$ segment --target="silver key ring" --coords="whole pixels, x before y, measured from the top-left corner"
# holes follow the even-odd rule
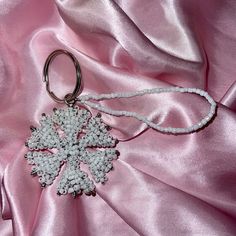
[[[81,87],[81,79],[82,79],[80,66],[78,61],[74,55],[66,50],[59,49],[54,51],[50,54],[45,62],[43,70],[43,80],[46,84],[46,89],[51,98],[55,101],[59,103],[65,103],[68,105],[74,104],[74,103],[79,92]],[[57,56],[61,54],[65,54],[66,55],[72,60],[76,70],[76,82],[75,87],[73,92],[65,95],[63,99],[62,98],[58,98],[51,90],[50,88],[49,77],[49,67],[53,60]]]

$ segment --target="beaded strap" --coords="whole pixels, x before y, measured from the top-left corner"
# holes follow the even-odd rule
[[[176,134],[185,134],[194,132],[200,129],[206,125],[212,119],[216,112],[216,103],[210,95],[206,91],[196,88],[192,88],[170,87],[165,88],[160,88],[146,89],[133,92],[119,93],[115,93],[95,95],[90,94],[88,95],[82,95],[76,98],[76,101],[104,113],[115,116],[120,116],[131,117],[143,122],[152,128],[163,133]],[[151,121],[146,117],[134,112],[132,112],[121,110],[114,110],[101,105],[90,101],[90,100],[94,100],[98,101],[107,100],[113,99],[128,98],[147,95],[147,94],[151,94],[170,93],[170,92],[193,93],[199,95],[207,100],[210,105],[209,113],[196,124],[190,126],[186,128],[164,127],[158,125]]]

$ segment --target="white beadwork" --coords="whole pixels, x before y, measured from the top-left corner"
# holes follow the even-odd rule
[[[25,155],[29,164],[33,165],[31,175],[38,175],[42,188],[52,184],[59,172],[61,167],[66,161],[66,166],[58,185],[57,190],[59,195],[69,193],[75,196],[82,193],[89,194],[95,193],[95,187],[94,183],[85,172],[80,169],[80,163],[86,164],[95,182],[105,183],[107,180],[106,174],[112,169],[112,161],[117,158],[118,153],[115,149],[116,141],[107,131],[107,127],[102,121],[101,116],[92,117],[88,110],[70,107],[63,109],[54,109],[52,116],[43,114],[39,128],[32,128],[32,136],[27,140],[26,145],[29,149],[28,153]]]
[[[82,104],[86,105],[99,111],[115,116],[123,116],[136,118],[136,119],[141,121],[146,124],[150,127],[159,131],[163,133],[176,134],[185,134],[194,132],[200,129],[206,125],[212,119],[216,112],[216,103],[210,95],[206,91],[196,88],[192,88],[170,87],[160,88],[146,89],[134,92],[120,93],[103,94],[97,95],[82,95],[77,98],[77,101]],[[210,109],[209,113],[196,124],[193,124],[192,126],[185,128],[163,127],[156,124],[149,120],[144,116],[141,115],[134,112],[125,111],[121,110],[115,110],[102,106],[89,100],[94,100],[98,101],[123,98],[128,98],[150,94],[169,93],[169,92],[192,93],[199,95],[203,97],[207,100],[210,105]]]
[[[42,188],[51,184],[59,173],[61,167],[66,161],[66,167],[59,182],[57,189],[59,195],[64,195],[69,193],[75,196],[82,193],[89,194],[95,193],[95,184],[84,171],[80,170],[80,163],[86,164],[95,182],[105,183],[108,180],[106,175],[112,168],[112,161],[117,158],[118,153],[115,149],[116,141],[107,131],[107,127],[102,121],[100,116],[92,117],[88,110],[69,107],[65,109],[54,109],[52,116],[43,114],[39,128],[32,127],[32,136],[27,140],[26,145],[29,149],[28,153],[25,155],[29,164],[33,165],[31,175],[38,175]],[[170,88],[156,88],[127,93],[116,93],[96,95],[82,95],[76,99],[77,102],[111,115],[133,117],[145,123],[150,127],[164,133],[175,134],[191,133],[202,128],[212,119],[216,112],[216,103],[208,93],[200,89],[193,88],[168,87]],[[134,112],[112,110],[101,105],[90,101],[91,100],[99,101],[103,100],[135,97],[150,94],[167,93],[169,92],[194,93],[203,97],[211,104],[209,113],[196,124],[186,128],[162,127],[149,120],[145,117]]]

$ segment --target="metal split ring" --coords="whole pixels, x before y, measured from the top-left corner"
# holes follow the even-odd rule
[[[81,71],[79,63],[75,56],[71,53],[66,50],[59,49],[52,52],[48,57],[45,62],[43,70],[43,80],[46,84],[46,89],[51,98],[55,101],[59,103],[65,103],[68,105],[72,104],[74,103],[79,92],[80,92],[81,82],[82,77],[81,76]],[[49,67],[53,60],[57,56],[61,54],[65,54],[66,55],[72,60],[76,70],[76,83],[73,92],[65,95],[64,98],[59,98],[52,92],[50,88],[49,77]]]

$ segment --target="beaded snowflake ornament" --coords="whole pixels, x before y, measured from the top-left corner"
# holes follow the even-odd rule
[[[172,87],[147,89],[131,92],[94,95],[93,94],[77,96],[80,90],[81,78],[81,73],[78,61],[72,54],[64,50],[56,50],[50,54],[45,63],[44,68],[44,79],[47,91],[54,101],[60,103],[64,103],[68,107],[59,109],[54,108],[51,115],[42,114],[39,127],[31,127],[32,132],[26,143],[28,151],[24,156],[32,167],[31,174],[39,177],[39,181],[42,187],[52,185],[57,176],[60,176],[57,187],[57,191],[58,195],[62,195],[71,194],[75,197],[83,193],[87,195],[95,195],[96,191],[95,183],[105,183],[108,179],[107,174],[113,167],[113,161],[118,158],[119,153],[116,149],[117,139],[112,136],[109,131],[110,127],[102,121],[100,112],[94,117],[87,109],[74,105],[77,103],[83,106],[88,107],[107,114],[119,117],[120,116],[132,117],[144,123],[149,127],[163,133],[176,135],[181,134],[188,134],[200,130],[210,122],[216,113],[216,103],[213,99],[207,92],[197,88],[188,88]],[[183,127],[163,127],[153,122],[146,117],[134,112],[119,110],[113,110],[103,106],[98,103],[99,101],[112,99],[129,98],[150,94],[171,93],[169,92],[189,93],[193,93],[202,97],[211,105],[208,114],[197,123],[185,128]],[[68,94],[62,99],[58,98],[50,89],[48,71],[49,66],[54,57],[60,54],[65,54],[71,58],[76,68],[76,73],[77,79],[75,88],[72,94]]]
[[[33,165],[31,175],[38,175],[42,188],[52,184],[54,180],[59,173],[62,165],[66,165],[58,185],[57,190],[59,195],[70,193],[74,196],[82,193],[88,194],[95,193],[95,187],[94,183],[89,177],[87,173],[80,169],[80,164],[82,163],[87,165],[91,175],[96,183],[104,183],[108,180],[106,174],[113,168],[112,161],[117,158],[118,153],[115,147],[117,140],[112,137],[108,131],[109,127],[104,124],[100,116],[92,117],[89,111],[75,107],[70,107],[63,109],[58,109],[54,108],[52,115],[43,114],[39,128],[31,127],[32,133],[31,137],[27,140],[26,145],[29,149],[28,153],[25,156],[29,164]]]

